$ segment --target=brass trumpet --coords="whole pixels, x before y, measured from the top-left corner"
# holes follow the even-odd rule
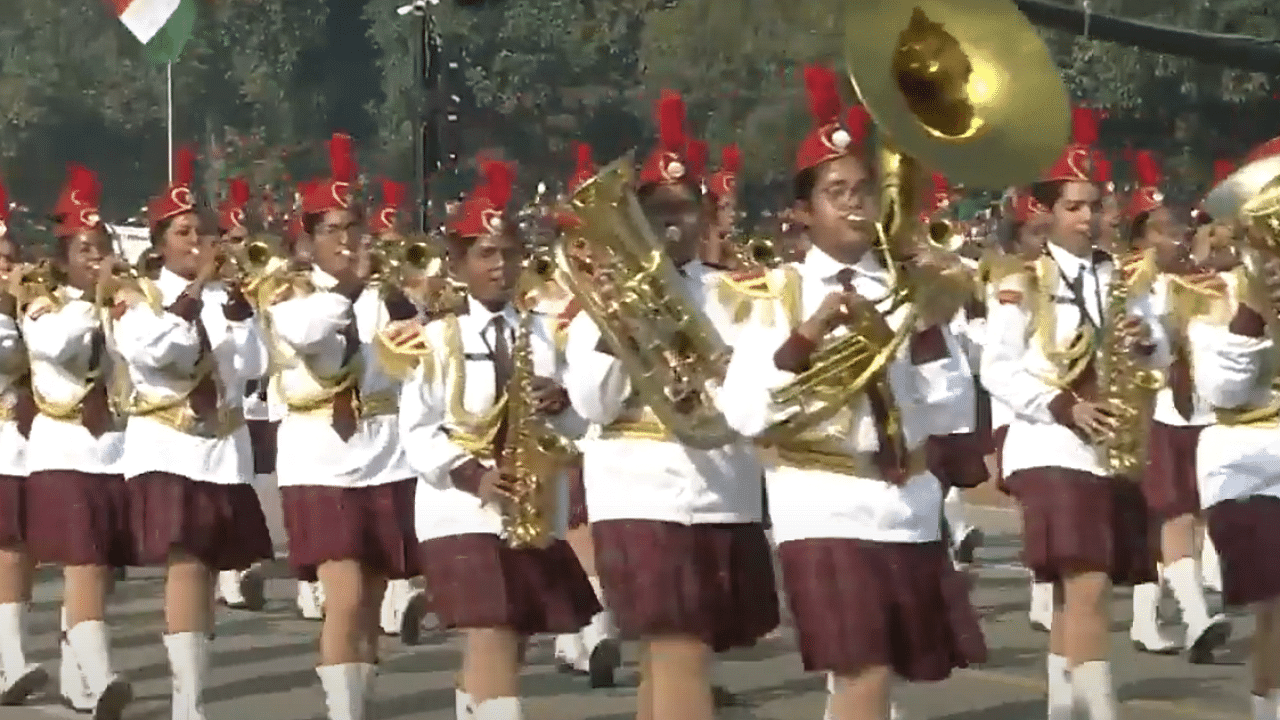
[[[956,223],[945,219],[935,219],[928,224],[927,231],[927,236],[929,244],[939,249],[951,252],[956,252],[966,243],[966,237],[959,229]]]
[[[425,273],[430,270],[432,263],[441,255],[431,239],[424,235],[416,235],[406,238],[391,238],[375,240],[370,249],[373,266],[372,280],[383,282],[402,287],[411,275]]]

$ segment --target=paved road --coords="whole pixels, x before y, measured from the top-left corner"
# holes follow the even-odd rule
[[[904,688],[900,698],[910,717],[966,720],[1022,720],[1044,716],[1042,670],[1045,636],[1029,629],[1026,620],[1026,577],[1016,566],[1016,531],[1007,512],[987,511],[980,520],[989,533],[987,547],[979,554],[984,567],[975,571],[975,600],[983,617],[991,652],[984,668],[962,671],[945,683]],[[310,720],[323,717],[323,704],[313,667],[317,624],[294,618],[291,603],[293,585],[281,574],[268,588],[272,603],[260,614],[225,611],[220,618],[212,681],[208,691],[210,720]],[[1177,657],[1154,657],[1133,652],[1127,639],[1128,594],[1115,601],[1114,669],[1127,720],[1247,719],[1243,642],[1232,642],[1217,665],[1194,666]],[[825,688],[820,678],[803,676],[787,633],[752,650],[725,657],[721,669],[725,684],[739,695],[744,707],[727,710],[722,717],[767,720],[816,720],[821,717]],[[161,585],[158,573],[138,571],[118,589],[112,612],[117,668],[134,681],[139,698],[127,715],[136,720],[168,719],[168,667],[159,639]],[[403,648],[394,640],[388,642],[372,720],[399,719],[452,720],[452,678],[458,659],[451,639],[439,634],[417,648]],[[632,717],[634,676],[631,665],[623,672],[619,689],[590,692],[580,680],[554,672],[548,639],[535,645],[525,677],[526,714],[533,720],[621,720]],[[35,657],[56,670],[57,611],[60,583],[50,576],[37,585],[32,625]],[[46,720],[50,717],[77,717],[59,707],[0,708],[0,720]],[[1238,636],[1249,629],[1240,619]]]

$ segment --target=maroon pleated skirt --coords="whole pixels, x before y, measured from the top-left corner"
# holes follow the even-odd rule
[[[1280,499],[1269,496],[1251,496],[1238,500],[1223,501],[1212,506],[1205,512],[1208,531],[1219,556],[1222,580],[1224,604],[1230,607],[1240,607],[1280,598]]]
[[[580,458],[569,470],[567,478],[568,486],[568,513],[567,528],[574,529],[586,525],[589,521],[586,499],[586,494],[582,463]]]
[[[995,481],[998,489],[1007,494],[1012,494],[1005,481],[1003,469],[1003,448],[1008,435],[1009,425],[1003,425],[993,430],[990,452],[994,453],[995,467]]]
[[[1149,459],[1141,485],[1149,511],[1155,521],[1162,521],[1189,514],[1199,514],[1200,508],[1196,471],[1197,446],[1203,426],[1173,426],[1153,421],[1149,438]]]
[[[985,434],[973,432],[929,437],[925,445],[927,467],[945,487],[974,488],[987,480],[988,474],[984,458],[991,444],[991,440]]]
[[[282,514],[289,544],[290,565],[299,579],[315,582],[317,568],[326,561],[355,560],[391,579],[404,579],[418,575],[416,560],[417,544],[414,526],[414,496],[416,480],[409,479],[383,484],[353,488],[311,485],[281,487]]]
[[[574,633],[588,623],[602,608],[586,575],[569,545],[562,540],[555,540],[549,547],[540,549],[513,549],[495,534],[476,533],[435,538],[421,543],[419,562],[432,597],[432,607],[442,628],[509,628],[526,635],[546,633]]]
[[[0,547],[9,547],[22,544],[26,539],[25,506],[25,478],[18,476],[0,475]]]
[[[884,543],[853,539],[822,538],[783,542],[778,550],[788,604],[794,619],[804,670],[852,674],[872,666],[890,666],[898,676],[911,681],[938,681],[947,678],[953,669],[985,662],[987,650],[965,577],[954,569],[944,543]]]
[[[736,647],[749,647],[779,625],[779,605],[770,544],[760,523],[687,525],[649,520],[612,520],[592,523],[598,572],[608,605],[624,638],[633,639],[679,636],[699,638],[718,653]]]
[[[66,470],[49,470],[33,472],[26,481],[25,494],[27,546],[35,562],[65,566],[97,566],[122,567],[132,564],[132,539],[130,530],[127,486],[122,476],[85,473]]]
[[[134,564],[141,566],[166,566],[174,549],[186,552],[214,570],[243,570],[260,561],[274,557],[270,534],[255,490],[248,484],[223,484],[198,481],[166,472],[148,472],[127,480]]]
[[[1156,561],[1148,534],[1149,521],[1145,500],[1138,482],[1094,475],[1080,471],[1053,467],[1044,467],[1015,471],[1005,482],[1022,507],[1024,561],[1039,582],[1056,581],[1069,574],[1088,571],[1107,572],[1114,585],[1127,586],[1156,581]]]
[[[249,434],[255,475],[268,475],[275,472],[277,452],[277,438],[279,422],[264,420],[248,420],[246,423]]]

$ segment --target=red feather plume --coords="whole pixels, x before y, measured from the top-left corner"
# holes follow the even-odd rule
[[[248,183],[243,177],[236,177],[229,180],[228,197],[231,202],[238,206],[243,206],[249,202],[251,195],[251,191]]]
[[[1141,150],[1136,153],[1133,161],[1136,180],[1139,187],[1155,187],[1160,184],[1162,176],[1160,167],[1153,153],[1147,150]]]
[[[0,221],[7,221],[10,216],[10,203],[6,187],[2,181],[0,181]]]
[[[593,151],[591,145],[584,142],[577,142],[575,146],[575,174],[588,174],[592,173],[594,168]]]
[[[1223,159],[1214,160],[1213,169],[1215,185],[1224,180],[1234,172],[1235,168],[1233,161]]]
[[[405,185],[384,178],[380,180],[383,203],[383,207],[393,207],[398,208],[403,204],[407,191]]]
[[[194,179],[194,166],[197,155],[191,146],[182,146],[176,150],[174,160],[173,172],[174,184],[178,186],[189,187]]]
[[[328,143],[328,149],[332,179],[339,182],[352,182],[356,175],[356,170],[351,137],[343,133],[335,133]]]
[[[735,143],[722,148],[721,152],[720,171],[733,174],[738,173],[741,167],[742,157],[741,151],[738,145]]]
[[[514,167],[508,163],[495,160],[485,161],[482,170],[485,181],[485,191],[490,201],[496,209],[506,209],[512,195],[514,180]]]
[[[856,148],[864,143],[869,134],[872,121],[870,114],[863,105],[857,104],[849,108],[845,120],[846,129],[851,139],[851,147]]]
[[[101,185],[95,173],[82,165],[71,163],[68,167],[68,188],[79,192],[79,200],[82,204],[97,205],[100,199],[101,191]]]
[[[690,176],[696,179],[703,177],[707,167],[710,152],[708,142],[700,140],[690,140],[686,150],[688,165],[689,163]]]
[[[1079,106],[1073,108],[1072,119],[1072,137],[1074,143],[1087,146],[1091,146],[1097,142],[1099,135],[1097,110],[1091,108]]]
[[[684,123],[686,114],[684,101],[680,95],[674,91],[663,89],[658,105],[659,142],[665,152],[679,153],[685,145],[685,136]]]
[[[820,127],[835,122],[839,119],[841,104],[836,73],[825,66],[811,65],[804,68],[804,78],[810,111],[816,125]]]

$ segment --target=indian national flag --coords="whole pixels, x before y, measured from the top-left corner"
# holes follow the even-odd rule
[[[106,0],[127,29],[144,44],[148,57],[154,62],[162,64],[175,61],[192,33],[196,15],[196,0]]]

